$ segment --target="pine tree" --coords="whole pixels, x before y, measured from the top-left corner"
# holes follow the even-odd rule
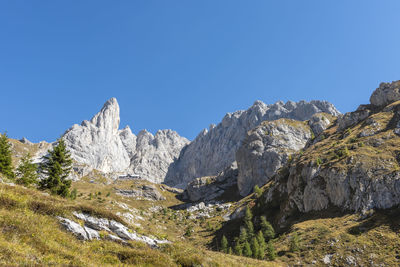
[[[274,238],[275,236],[275,232],[271,224],[267,221],[265,216],[261,216],[261,224],[260,224],[262,232],[263,232],[265,240],[267,240],[267,241]]]
[[[225,253],[229,252],[228,251],[228,242],[226,237],[224,236],[226,235],[223,235],[221,241],[221,251]]]
[[[295,252],[299,251],[300,247],[300,242],[298,234],[295,232],[292,236],[290,240],[289,248],[291,252]]]
[[[247,221],[251,221],[253,216],[251,211],[249,207],[246,207],[245,215],[244,219],[245,223]]]
[[[238,238],[235,243],[234,250],[235,254],[241,256],[242,256],[243,252],[243,249],[241,244]]]
[[[14,178],[15,175],[13,171],[12,161],[11,150],[11,145],[9,141],[6,133],[2,133],[4,134],[0,134],[0,173],[4,175],[8,178]]]
[[[250,244],[246,241],[244,244],[243,253],[243,255],[247,257],[251,257],[252,256],[252,252]]]
[[[252,222],[252,218],[253,216],[249,207],[247,207],[246,210],[245,214],[244,221],[247,231],[248,235],[248,239],[251,240],[251,239],[254,235],[254,227]]]
[[[71,180],[66,180],[71,170],[72,160],[69,152],[66,147],[65,143],[61,137],[57,144],[49,153],[45,158],[45,162],[42,164],[41,169],[45,177],[40,183],[40,187],[43,189],[49,189],[53,194],[57,194],[66,197],[69,195],[69,189],[71,185]]]
[[[248,238],[247,232],[245,228],[241,227],[240,229],[239,242],[243,244],[245,242],[249,239]]]
[[[36,164],[32,163],[32,159],[30,154],[28,152],[21,160],[21,162],[16,171],[17,181],[17,183],[22,184],[26,186],[28,186],[32,184],[36,184],[38,181],[38,177],[37,168]]]
[[[266,253],[269,260],[275,260],[276,256],[277,256],[275,248],[271,240],[267,243],[267,248]]]
[[[260,248],[256,237],[253,237],[251,241],[251,246],[252,254],[253,258],[259,258],[260,256]]]
[[[261,230],[260,230],[257,235],[257,239],[259,246],[259,259],[263,259],[265,256],[266,245],[264,236]]]
[[[229,247],[228,250],[228,254],[232,255],[233,254],[232,247]]]

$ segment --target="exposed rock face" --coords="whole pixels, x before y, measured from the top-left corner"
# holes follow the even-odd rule
[[[209,201],[214,199],[222,195],[225,191],[227,189],[237,184],[238,169],[237,168],[236,161],[234,164],[220,173],[216,176],[205,177],[197,178],[191,181],[188,185],[185,192],[190,201],[196,202],[201,200],[204,201]]]
[[[235,156],[238,148],[245,137],[247,132],[257,126],[263,121],[284,118],[288,118],[298,120],[307,120],[317,113],[324,112],[336,116],[340,114],[333,105],[325,101],[313,101],[309,102],[301,101],[297,103],[290,101],[286,103],[280,102],[271,105],[267,105],[260,101],[256,101],[252,107],[245,111],[240,111],[226,114],[221,123],[216,126],[212,125],[209,130],[203,130],[196,138],[196,139],[183,149],[178,160],[174,164],[170,166],[166,179],[166,183],[177,186],[184,187],[194,178],[206,176],[215,175],[229,166],[236,160]]]
[[[105,238],[116,242],[120,242],[124,243],[126,239],[127,240],[133,240],[143,242],[154,248],[158,248],[160,244],[171,243],[167,240],[160,240],[142,235],[139,235],[124,225],[120,223],[113,220],[109,220],[104,218],[97,218],[86,214],[74,212],[74,216],[84,222],[84,225],[82,226],[72,220],[61,217],[57,217],[60,221],[67,231],[71,232],[81,240],[85,240],[100,239],[100,235],[98,231],[105,231],[109,233]]]
[[[119,118],[119,106],[115,98],[111,98],[105,104],[99,113],[94,116],[90,121],[83,121],[81,125],[74,125],[65,133],[63,137],[71,153],[72,158],[77,162],[75,175],[87,175],[86,171],[79,170],[79,166],[86,166],[92,169],[96,169],[104,173],[126,173],[137,174],[142,178],[157,183],[163,182],[169,166],[179,155],[180,151],[189,141],[185,138],[179,136],[176,132],[169,130],[162,130],[157,132],[155,136],[145,130],[141,131],[136,138],[128,126],[119,131],[120,116]]]
[[[261,186],[267,183],[288,160],[290,155],[303,148],[311,137],[311,130],[307,123],[288,119],[280,119],[275,121],[266,121],[249,132],[245,138],[236,154],[236,158],[239,170],[238,181],[238,185],[239,191],[242,196],[248,195],[252,190],[255,185]]]
[[[377,177],[377,173],[372,170],[361,165],[359,168],[348,171],[332,168],[317,168],[316,166],[308,165],[300,169],[297,165],[291,168],[286,186],[280,188],[281,192],[289,196],[289,206],[285,209],[290,209],[295,208],[302,212],[317,211],[326,209],[331,205],[340,207],[344,210],[365,211],[372,209],[384,209],[392,207],[400,203],[400,173],[387,174]],[[269,194],[267,201],[272,201],[273,194]],[[375,169],[385,168],[384,164],[380,166],[378,164]]]
[[[115,98],[112,98],[106,102],[100,112],[95,115],[90,121],[83,121],[81,125],[75,124],[65,133],[63,137],[69,150],[73,159],[80,163],[86,164],[96,169],[106,173],[113,172],[121,172],[127,169],[130,164],[130,158],[119,136],[119,124],[120,120],[119,115],[119,106]]]
[[[314,134],[315,137],[319,136],[333,121],[334,117],[333,119],[332,116],[327,116],[326,114],[322,113],[318,113],[314,115],[313,115],[308,122],[308,124]]]
[[[343,116],[339,117],[338,122],[338,130],[341,131],[351,126],[353,126],[357,124],[368,117],[371,113],[371,111],[365,105],[361,105],[356,111],[352,112],[345,113]]]
[[[370,101],[372,105],[380,107],[385,106],[393,102],[400,100],[400,81],[394,81],[396,82],[388,83],[381,83],[379,87],[374,91],[370,98]]]
[[[187,139],[178,135],[175,131],[169,130],[159,130],[154,136],[146,130],[142,130],[138,135],[136,141],[136,150],[131,159],[131,163],[129,168],[131,173],[139,174],[143,178],[151,181],[157,183],[163,182],[171,163],[178,158],[180,152],[185,145],[189,143]]]
[[[269,209],[280,207],[281,212],[278,221],[284,223],[284,217],[294,210],[304,212],[323,210],[333,206],[348,210],[365,213],[374,209],[387,209],[400,204],[400,173],[399,169],[400,155],[398,148],[400,141],[397,131],[400,120],[400,95],[397,94],[399,81],[392,84],[383,84],[372,94],[370,107],[363,105],[356,111],[347,114],[337,122],[338,126],[337,132],[331,131],[324,139],[307,147],[303,154],[291,163],[289,171],[274,177],[274,183],[264,194],[264,198]],[[345,134],[340,131],[349,126]]]

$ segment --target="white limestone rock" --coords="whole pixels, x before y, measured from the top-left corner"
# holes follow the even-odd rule
[[[120,223],[113,220],[109,220],[104,218],[97,218],[83,213],[73,212],[74,216],[80,220],[84,221],[85,225],[83,227],[79,224],[71,220],[65,218],[59,217],[58,218],[67,230],[71,232],[79,238],[85,240],[100,239],[100,236],[97,230],[102,231],[106,231],[109,233],[106,237],[106,239],[117,242],[125,243],[125,240],[133,240],[143,242],[147,244],[152,247],[157,248],[160,244],[169,243],[171,242],[167,240],[160,240],[155,238],[151,238],[143,235],[139,235],[124,225]]]
[[[79,224],[71,220],[65,218],[59,217],[57,217],[60,221],[63,226],[64,226],[66,230],[72,233],[79,239],[83,240],[87,240],[89,239],[87,233],[83,227]]]
[[[141,178],[148,180],[155,183],[162,183],[164,180],[169,168],[170,164],[176,160],[179,156],[179,154],[183,147],[189,143],[189,140],[183,137],[179,136],[177,132],[170,130],[159,130],[154,136],[149,132],[143,129],[138,135],[136,141],[136,148],[130,164],[129,171],[132,173],[138,174]]]
[[[280,101],[271,105],[267,105],[260,101],[256,101],[247,111],[238,111],[226,114],[222,121],[217,126],[212,125],[209,130],[204,130],[188,145],[182,151],[178,160],[171,165],[167,174],[165,182],[170,185],[185,188],[188,182],[195,178],[200,177],[215,175],[231,165],[236,159],[236,153],[248,131],[259,125],[262,121],[271,120],[275,120],[281,118],[288,118],[298,120],[309,120],[314,114],[324,112],[336,116],[340,114],[333,105],[325,101],[313,101],[309,102],[301,101],[296,103],[291,101],[284,103]]]
[[[252,190],[255,185],[262,186],[271,180],[271,179],[281,167],[287,163],[290,155],[303,148],[311,137],[311,130],[306,122],[284,119],[280,119],[275,121],[266,121],[252,130],[248,132],[241,146],[236,153],[236,158],[238,165],[239,172],[238,179],[238,185],[239,191],[242,196],[248,195]]]
[[[72,157],[77,162],[74,166],[78,166],[73,174],[73,178],[81,177],[87,174],[88,168],[98,170],[106,174],[114,173],[139,175],[142,178],[157,183],[163,182],[169,166],[179,155],[181,149],[190,142],[185,138],[178,135],[175,131],[169,130],[160,130],[154,136],[145,130],[141,131],[136,138],[128,126],[119,131],[120,116],[119,115],[119,106],[115,98],[111,98],[104,105],[100,112],[95,115],[90,121],[84,121],[79,125],[74,125],[65,133],[63,137]],[[79,166],[85,166],[85,169],[78,169]]]
[[[63,137],[68,148],[71,152],[72,158],[76,161],[90,166],[105,173],[114,172],[120,172],[126,170],[130,164],[130,159],[125,147],[120,138],[118,129],[120,121],[119,112],[119,106],[115,98],[111,98],[104,105],[100,112],[95,115],[90,121],[83,121],[81,125],[75,124],[65,133]]]

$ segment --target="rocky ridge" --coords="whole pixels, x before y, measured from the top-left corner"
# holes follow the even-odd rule
[[[143,129],[136,137],[132,132],[128,126],[119,131],[120,118],[118,101],[114,98],[110,98],[104,105],[100,112],[95,115],[90,121],[83,121],[80,126],[76,124],[66,131],[63,137],[72,157],[78,164],[75,165],[75,173],[86,175],[91,168],[106,173],[136,174],[142,178],[154,182],[159,183],[163,181],[169,166],[178,155],[183,146],[189,142],[187,139],[180,136],[175,132],[171,130],[161,130],[157,132],[155,136]],[[86,169],[83,172],[84,165]]]
[[[231,113],[226,114],[222,121],[217,125],[211,125],[209,129],[204,130],[189,144],[182,150],[178,159],[170,167],[166,176],[165,183],[179,187],[185,188],[188,182],[196,178],[206,176],[215,175],[231,165],[236,159],[236,153],[245,137],[248,131],[253,129],[264,121],[270,121],[282,118],[286,118],[303,121],[311,118],[314,114],[324,112],[336,116],[340,114],[333,105],[325,101],[297,102],[288,101],[286,104],[281,101],[271,105],[267,105],[260,101],[256,101],[248,110]]]
[[[286,217],[293,211],[307,212],[327,209],[333,205],[343,210],[348,210],[366,213],[374,209],[387,209],[400,204],[400,181],[399,152],[397,148],[400,143],[400,138],[396,133],[400,119],[400,81],[382,84],[372,93],[370,105],[363,105],[354,112],[348,113],[339,118],[335,125],[323,132],[324,139],[312,144],[300,155],[299,153],[286,170],[273,178],[273,183],[262,196],[268,208],[279,207],[281,211],[279,222],[284,223]]]

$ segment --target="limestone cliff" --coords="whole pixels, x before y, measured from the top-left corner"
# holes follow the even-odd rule
[[[325,101],[313,101],[309,102],[301,101],[296,103],[291,101],[284,103],[280,101],[271,105],[267,105],[260,101],[256,101],[248,110],[231,113],[226,114],[222,121],[216,126],[212,124],[208,130],[204,130],[187,146],[181,152],[178,160],[171,165],[166,177],[166,183],[177,186],[186,187],[187,183],[195,178],[206,176],[215,175],[227,168],[236,160],[236,153],[245,138],[248,131],[253,129],[264,121],[270,121],[282,118],[287,118],[301,121],[310,119],[314,114],[322,112],[336,116],[340,114],[333,105]]]

